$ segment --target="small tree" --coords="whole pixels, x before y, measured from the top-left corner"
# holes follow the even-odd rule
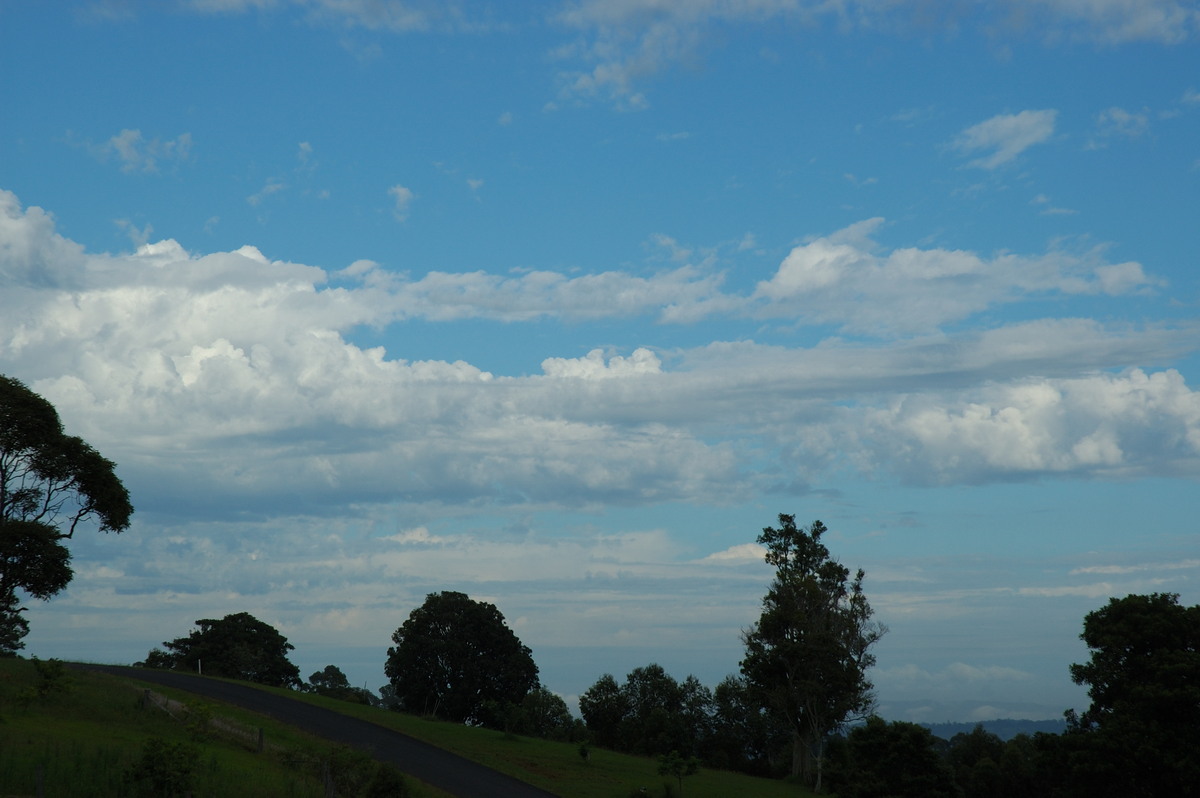
[[[820,540],[827,528],[818,520],[807,530],[796,526],[793,515],[779,515],[780,528],[765,527],[757,541],[766,547],[765,561],[776,568],[776,576],[763,600],[763,611],[758,622],[742,635],[747,651],[741,665],[743,675],[764,706],[790,727],[793,739],[792,773],[821,791],[821,766],[824,740],[850,718],[867,716],[874,701],[866,671],[875,662],[869,648],[887,631],[871,619],[873,612],[862,589],[865,572],[860,569],[852,581],[849,570],[833,559]]]
[[[658,774],[676,778],[681,797],[683,793],[683,777],[694,775],[699,771],[699,760],[694,757],[682,757],[677,750],[669,753],[659,757]]]
[[[495,727],[502,725],[504,708],[518,705],[528,693],[539,685],[537,668],[530,651],[507,626],[501,612],[492,604],[474,601],[463,593],[447,591],[428,595],[422,606],[414,610],[392,637],[395,646],[388,649],[385,671],[393,688],[393,694],[405,711],[446,717],[457,722]]]
[[[301,685],[298,668],[288,660],[288,652],[295,649],[278,631],[248,613],[243,612],[226,616],[220,620],[200,619],[195,622],[199,629],[191,631],[188,636],[164,643],[167,650],[153,649],[143,663],[148,667],[178,670],[202,670],[204,674],[249,681],[280,687],[297,688]]]
[[[115,474],[115,465],[78,437],[66,435],[54,406],[19,381],[0,374],[0,655],[12,654],[24,646],[22,639],[28,632],[28,623],[22,616],[18,591],[44,601],[62,591],[73,578],[69,552],[63,544],[83,524],[94,524],[101,531],[118,533],[128,528],[133,510],[127,490]]]

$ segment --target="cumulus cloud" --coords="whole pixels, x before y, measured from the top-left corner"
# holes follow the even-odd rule
[[[1105,263],[1102,248],[1078,254],[1059,251],[1033,257],[1004,253],[989,258],[964,250],[900,248],[885,253],[870,237],[885,224],[879,218],[862,221],[830,236],[820,237],[793,248],[770,279],[759,282],[753,296],[753,313],[761,317],[789,316],[804,324],[835,324],[850,331],[880,333],[928,331],[969,317],[989,307],[1038,296],[1119,295],[1160,287],[1163,282],[1146,274],[1137,262]]]
[[[778,315],[800,309],[820,320],[901,329],[918,326],[895,310],[929,293],[935,319],[955,318],[1014,292],[1117,293],[1139,289],[1147,280],[1139,266],[1055,257],[983,259],[968,252],[873,249],[874,221],[798,247],[751,298],[722,295],[719,276],[685,265],[647,277],[617,272],[572,276],[538,271],[511,276],[432,272],[414,281],[362,260],[336,272],[270,258],[253,246],[209,254],[192,254],[172,239],[145,244],[128,254],[90,254],[56,232],[52,216],[0,194],[0,363],[54,401],[82,434],[116,459],[148,498],[142,506],[152,513],[236,515],[270,507],[320,515],[335,507],[394,502],[588,507],[680,501],[733,502],[782,480],[754,465],[766,458],[790,473],[782,481],[810,480],[839,467],[893,473],[909,481],[970,482],[1046,475],[1191,474],[1200,460],[1200,404],[1177,371],[1097,372],[1187,349],[1195,331],[1110,329],[1085,320],[1031,322],[951,337],[939,332],[872,345],[832,341],[807,349],[724,341],[668,353],[646,347],[544,358],[540,375],[497,375],[460,360],[407,360],[380,347],[362,348],[345,337],[358,327],[384,328],[407,321],[580,319],[662,314],[666,306],[724,301],[748,314]],[[951,295],[965,306],[949,310],[934,307]],[[844,317],[819,315],[819,307],[833,307]]]
[[[1001,114],[965,129],[953,142],[953,147],[967,156],[976,155],[980,156],[968,162],[967,166],[992,170],[1010,162],[1030,147],[1048,140],[1054,133],[1057,111],[1052,109],[1034,111],[1028,110],[1013,114]]]

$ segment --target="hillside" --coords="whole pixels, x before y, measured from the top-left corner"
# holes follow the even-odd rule
[[[358,795],[375,776],[374,765],[365,755],[228,704],[201,701],[184,692],[100,673],[69,671],[69,692],[51,690],[37,697],[40,680],[32,662],[18,658],[0,662],[0,794],[36,794],[38,768],[42,770],[45,796],[79,796],[79,784],[91,785],[89,794],[98,797],[137,794],[121,790],[143,759],[148,741],[160,740],[181,750],[192,745],[199,753],[192,791],[199,796],[324,796],[324,777],[343,779],[340,795]],[[575,745],[506,736],[498,732],[433,721],[293,692],[261,688],[270,692],[324,707],[411,735],[567,798],[624,798],[644,786],[650,795],[663,793],[655,761],[594,749],[585,763]],[[730,795],[795,798],[806,794],[793,785],[718,771],[703,770],[683,783],[688,798],[719,798]],[[143,699],[148,688],[193,709],[178,720]],[[409,779],[413,795],[441,798],[446,795]],[[263,728],[264,749],[259,753],[254,732]],[[221,728],[195,722],[197,718],[220,721]]]

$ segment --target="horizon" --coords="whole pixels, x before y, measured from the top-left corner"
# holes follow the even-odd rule
[[[739,666],[742,630],[755,621],[772,574],[754,540],[783,513],[825,522],[832,557],[866,573],[865,592],[887,633],[870,674],[885,719],[937,723],[1012,718],[1048,720],[1089,704],[1067,669],[1089,655],[1079,638],[1085,614],[1129,593],[1171,592],[1200,604],[1196,487],[1200,473],[1200,280],[1194,241],[1200,186],[1200,10],[1189,0],[1118,4],[1015,0],[982,8],[939,0],[926,4],[767,2],[547,0],[534,4],[248,0],[84,0],[62,4],[0,3],[0,249],[0,369],[55,404],[66,428],[115,462],[137,511],[121,536],[82,531],[71,540],[75,581],[51,602],[29,602],[26,655],[132,663],[206,619],[247,611],[287,636],[303,678],[329,664],[378,693],[390,636],[431,591],[456,590],[496,605],[538,663],[543,683],[571,704],[600,677],[657,662],[678,680],[692,673],[711,688]]]

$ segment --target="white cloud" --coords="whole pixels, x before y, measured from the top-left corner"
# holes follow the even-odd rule
[[[402,222],[407,220],[410,206],[416,195],[412,191],[412,190],[400,184],[396,184],[388,189],[388,193],[394,200],[393,215],[397,220]]]
[[[84,436],[114,458],[151,500],[148,510],[186,518],[195,513],[290,507],[292,512],[321,514],[327,507],[391,502],[582,507],[676,501],[727,502],[777,483],[809,479],[847,467],[919,481],[981,481],[1042,474],[1114,475],[1195,473],[1200,457],[1200,401],[1176,371],[1105,374],[1096,371],[1187,349],[1195,331],[1111,329],[1083,320],[1031,322],[978,333],[856,345],[833,341],[805,350],[726,341],[663,354],[648,347],[544,358],[541,375],[495,375],[463,361],[405,361],[379,347],[363,349],[345,340],[348,329],[403,324],[403,320],[612,318],[722,300],[745,311],[747,299],[721,295],[719,278],[686,265],[645,278],[616,272],[575,276],[535,271],[512,277],[432,272],[415,281],[396,276],[367,260],[337,272],[270,259],[254,247],[196,256],[172,240],[145,244],[131,254],[93,255],[57,234],[51,216],[5,193],[0,221],[0,361],[53,401]],[[841,309],[886,307],[879,318],[839,319],[849,324],[904,326],[891,309],[928,293],[932,313],[946,297],[963,293],[979,308],[1010,291],[1120,292],[1142,285],[1141,268],[1062,259],[980,258],[969,253],[907,250],[873,254],[868,223],[799,247],[756,299],[762,312],[778,314],[793,301]],[[984,272],[988,289],[973,296],[969,286]],[[765,458],[787,474],[759,471]],[[841,291],[853,270],[864,272]]]
[[[1050,139],[1054,133],[1057,111],[1052,109],[1035,111],[1027,110],[1014,114],[1001,114],[965,129],[953,143],[954,148],[967,155],[980,155],[968,162],[968,166],[992,170],[1010,162],[1027,149]]]
[[[882,219],[870,219],[793,248],[770,279],[759,282],[746,311],[765,318],[788,317],[807,324],[834,324],[850,331],[883,334],[930,331],[971,316],[993,306],[1038,296],[1121,295],[1162,287],[1162,281],[1147,275],[1137,262],[1105,263],[1102,248],[1076,254],[1056,250],[1036,257],[1003,253],[991,258],[960,250],[902,248],[883,253],[870,236],[884,225]]]

